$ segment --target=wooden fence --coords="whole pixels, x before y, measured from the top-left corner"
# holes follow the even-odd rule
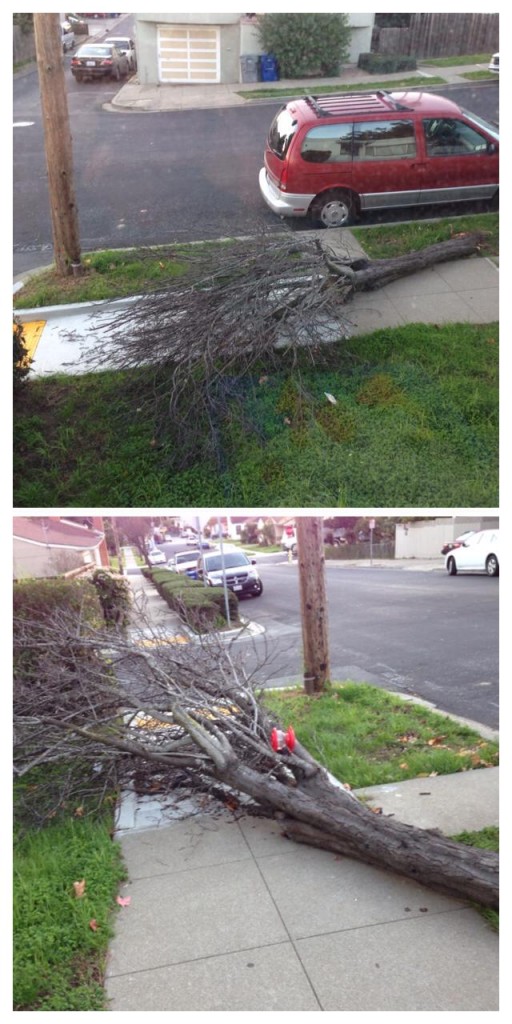
[[[417,13],[411,15],[410,27],[406,28],[374,28],[372,39],[372,52],[384,54],[403,55],[411,55],[421,59],[429,58],[489,53],[489,55],[499,50],[499,15],[480,13]]]

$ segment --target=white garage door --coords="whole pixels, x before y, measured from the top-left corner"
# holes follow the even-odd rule
[[[167,25],[158,27],[159,81],[164,82],[220,82],[219,28],[204,26],[185,27],[181,25]]]

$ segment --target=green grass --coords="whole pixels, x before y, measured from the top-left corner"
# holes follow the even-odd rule
[[[395,90],[400,89],[412,89],[420,86],[424,88],[426,84],[431,85],[445,85],[447,80],[439,76],[429,77],[427,83],[424,76],[412,74],[393,79],[371,80],[364,80],[344,85],[320,85],[313,83],[307,87],[300,86],[287,88],[279,87],[264,87],[252,90],[239,90],[237,94],[247,100],[255,100],[266,98],[293,97],[297,98],[309,95],[330,95],[365,91],[373,92],[379,89]]]
[[[452,837],[455,840],[469,845],[494,852],[499,853],[499,828],[491,826],[478,831],[465,831]],[[499,913],[488,908],[478,907],[479,911],[494,931],[499,931]]]
[[[263,700],[285,727],[292,725],[298,738],[311,754],[337,778],[355,789],[436,774],[448,774],[496,765],[498,761],[498,747],[496,743],[485,740],[476,732],[452,719],[417,704],[407,702],[377,687],[349,682],[328,687],[324,694],[310,697],[301,690],[285,690],[265,692]]]
[[[316,368],[305,354],[294,365],[284,357],[282,367],[261,384],[259,373],[239,381],[240,402],[221,423],[223,468],[217,469],[200,448],[191,452],[186,469],[175,468],[176,443],[172,425],[166,419],[157,427],[150,413],[136,411],[151,400],[151,381],[142,373],[107,373],[35,379],[24,386],[15,406],[14,457],[14,504],[19,507],[98,506],[280,506],[388,506],[493,507],[498,504],[498,324],[408,325],[402,328],[381,330],[328,347]],[[325,391],[336,396],[337,406],[326,403]]]
[[[464,66],[483,63],[488,64],[491,54],[488,52],[484,54],[467,55],[438,58],[426,58],[421,60],[421,64],[426,66],[443,67],[451,67]]]
[[[14,974],[13,994],[15,1010],[63,1011],[94,1011],[107,1009],[103,984],[106,951],[112,931],[112,913],[119,884],[126,876],[118,846],[111,839],[112,816],[108,814],[99,818],[72,818],[49,824],[43,830],[28,832],[15,843],[13,880],[14,912],[13,932]],[[76,898],[72,884],[83,879],[86,883],[83,899]],[[91,928],[91,921],[96,923],[96,931]]]
[[[465,72],[461,74],[462,78],[469,80],[496,79],[498,76],[494,73],[488,70]]]
[[[455,215],[451,218],[435,219],[430,221],[399,223],[378,227],[364,228],[356,227],[351,229],[353,234],[360,243],[369,259],[381,259],[398,257],[410,252],[415,252],[431,245],[446,241],[462,233],[482,233],[484,238],[480,252],[480,256],[495,257],[499,256],[499,213],[485,213],[466,216]]]
[[[187,273],[189,262],[201,250],[212,251],[212,258],[219,247],[237,243],[227,241],[143,249],[106,250],[83,255],[84,276],[59,277],[52,266],[28,278],[23,287],[13,298],[14,310],[68,303],[102,300],[139,294],[162,287]],[[427,222],[396,223],[387,228],[372,227],[352,229],[369,256],[376,259],[378,255],[401,255],[449,238],[453,232],[482,231],[487,235],[481,255],[498,255],[498,214],[490,213],[434,219]],[[379,239],[387,240],[379,248]]]

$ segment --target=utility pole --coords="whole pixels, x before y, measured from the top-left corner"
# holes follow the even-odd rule
[[[319,517],[298,516],[296,522],[303,639],[304,665],[304,686],[306,693],[311,695],[323,691],[326,683],[330,678],[330,662],[329,658],[327,602],[324,569],[323,519]]]
[[[79,236],[77,207],[75,197],[73,174],[72,147],[64,72],[60,18],[59,14],[33,14],[33,20],[43,119],[54,252],[56,271],[63,276],[83,274]]]

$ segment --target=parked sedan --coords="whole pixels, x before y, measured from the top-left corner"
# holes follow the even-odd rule
[[[71,71],[78,83],[88,78],[94,78],[111,77],[118,81],[131,72],[128,58],[111,43],[92,44],[88,43],[81,46],[71,60]]]
[[[162,565],[167,565],[167,559],[165,553],[159,549],[154,549],[148,552],[148,561],[151,566]]]
[[[127,57],[129,62],[131,71],[135,72],[137,68],[135,45],[134,41],[129,37],[108,36],[105,42],[107,43],[111,43],[117,47],[117,49]]]
[[[488,68],[489,71],[499,74],[499,53],[492,54]]]
[[[458,547],[450,551],[445,558],[445,566],[450,576],[462,571],[484,572],[491,576],[499,576],[499,529],[476,531]]]

